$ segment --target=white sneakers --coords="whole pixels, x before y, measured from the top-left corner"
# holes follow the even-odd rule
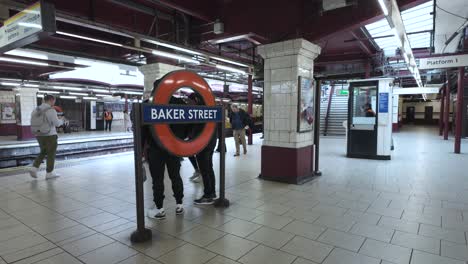
[[[162,208],[158,209],[154,204],[152,208],[148,210],[147,216],[150,218],[161,220],[165,219],[166,217],[166,213],[164,208]],[[176,205],[176,209],[175,211],[176,215],[181,215],[184,213],[184,209],[183,204],[178,204]]]
[[[199,171],[195,171],[191,177],[190,178],[191,181],[197,183],[201,181],[201,173]]]
[[[33,178],[37,178],[37,174],[38,168],[37,168],[33,166],[32,166],[28,168],[28,171],[31,177]]]
[[[60,175],[56,173],[53,171],[49,173],[46,173],[46,177],[44,178],[47,180],[60,177]]]
[[[38,175],[38,168],[32,166],[27,169],[27,170],[32,178],[37,179]],[[46,173],[46,175],[45,179],[47,180],[60,177],[61,176],[53,171],[52,172]]]

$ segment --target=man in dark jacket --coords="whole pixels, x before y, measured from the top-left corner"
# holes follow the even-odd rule
[[[244,110],[239,108],[237,105],[234,104],[230,106],[232,111],[229,117],[231,125],[233,130],[233,134],[236,147],[236,153],[234,156],[236,157],[240,155],[240,145],[239,140],[243,146],[244,155],[247,154],[246,139],[246,134],[245,130],[249,128],[250,118],[248,114]]]

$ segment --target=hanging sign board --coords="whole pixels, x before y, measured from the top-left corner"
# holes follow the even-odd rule
[[[40,1],[28,7],[5,21],[0,29],[0,54],[10,50],[22,47],[35,42],[56,32],[55,15],[55,7],[51,4]]]
[[[451,68],[468,66],[468,54],[464,54],[466,55],[442,56],[444,57],[423,58],[419,60],[419,69],[430,69],[447,68]]]

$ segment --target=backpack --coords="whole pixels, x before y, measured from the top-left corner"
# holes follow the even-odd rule
[[[47,118],[46,113],[47,111],[51,109],[52,108],[49,108],[42,110],[39,107],[35,109],[31,115],[31,129],[32,133],[36,136],[41,136],[46,135],[50,132],[51,128],[51,127]]]

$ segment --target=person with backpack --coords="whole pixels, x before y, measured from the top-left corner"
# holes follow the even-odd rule
[[[111,128],[113,119],[113,115],[111,110],[106,110],[105,108],[104,112],[105,126],[105,131],[107,131],[107,129],[110,133],[111,132]]]
[[[58,137],[57,134],[56,127],[63,125],[63,121],[58,118],[56,110],[54,109],[55,97],[51,95],[44,95],[43,103],[34,110],[31,115],[31,129],[33,134],[35,135],[40,147],[40,152],[34,161],[33,165],[29,170],[30,176],[33,178],[37,178],[37,173],[40,166],[45,157],[47,156],[46,167],[46,180],[49,179],[59,177],[59,175],[54,172],[54,168],[57,146]]]
[[[246,139],[246,129],[248,129],[251,122],[249,115],[242,109],[241,109],[236,105],[234,104],[230,106],[232,111],[229,117],[231,125],[233,130],[233,134],[236,148],[236,153],[234,156],[236,157],[240,155],[240,145],[239,141],[242,142],[244,155],[247,154]]]

